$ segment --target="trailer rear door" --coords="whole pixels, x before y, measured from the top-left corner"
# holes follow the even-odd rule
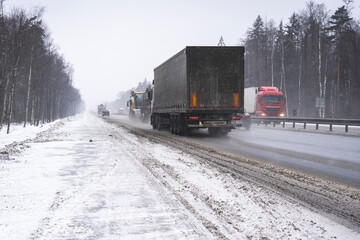
[[[190,107],[199,109],[210,108],[243,108],[243,77],[244,51],[243,47],[188,47],[186,52],[187,58],[187,63],[189,87]]]

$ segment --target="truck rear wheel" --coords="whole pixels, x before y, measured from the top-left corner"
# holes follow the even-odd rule
[[[173,122],[173,133],[177,135],[178,135],[179,131],[179,118],[177,114],[175,117],[174,115]]]
[[[152,129],[156,129],[155,121],[155,117],[156,116],[152,115],[150,117],[150,122],[152,126]]]
[[[180,115],[178,121],[179,119],[178,123],[179,122],[178,126],[179,130],[178,132],[180,136],[186,135],[187,130],[184,116],[182,115]]]
[[[169,125],[169,129],[172,134],[176,133],[175,132],[174,120],[175,120],[173,115],[171,115],[170,118]]]
[[[156,125],[156,129],[159,131],[161,131],[160,116],[156,116],[156,120],[155,121]]]
[[[171,115],[169,121],[169,129],[172,134],[181,135],[185,135],[186,133],[186,129],[184,116],[182,115]]]

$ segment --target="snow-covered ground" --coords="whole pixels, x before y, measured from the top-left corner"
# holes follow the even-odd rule
[[[231,174],[225,173],[186,153],[132,134],[127,130],[112,125],[91,114],[84,114],[45,125],[41,128],[16,128],[9,136],[0,131],[0,239],[360,239],[360,233],[343,226],[333,219],[311,210],[292,200],[243,179],[234,178]]]
[[[3,124],[3,128],[0,131],[0,149],[4,148],[6,144],[7,145],[16,141],[18,142],[23,141],[27,139],[32,138],[37,134],[41,132],[46,130],[58,122],[59,122],[59,120],[52,123],[50,123],[36,127],[37,126],[27,125],[24,129],[23,124],[12,124],[10,127],[10,132],[11,133],[7,134],[7,126]]]

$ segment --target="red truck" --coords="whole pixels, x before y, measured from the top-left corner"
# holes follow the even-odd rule
[[[244,107],[247,112],[258,117],[285,117],[285,109],[286,99],[282,92],[278,91],[278,88],[274,87],[260,86],[262,87],[252,87],[244,89]]]

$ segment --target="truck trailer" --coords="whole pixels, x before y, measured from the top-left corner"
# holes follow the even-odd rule
[[[172,133],[182,135],[186,134],[190,129],[201,128],[208,128],[211,135],[227,135],[235,126],[232,122],[233,117],[244,112],[244,47],[221,47],[187,47],[156,68],[154,70],[154,79],[153,83],[151,124],[154,129],[159,129],[168,128]]]
[[[262,86],[260,87],[255,87],[245,88],[244,93],[245,97],[244,98],[245,103],[244,104],[246,111],[252,115],[259,117],[285,117],[284,108],[286,103],[286,99],[281,91],[278,91],[278,88],[274,87],[268,87]]]

